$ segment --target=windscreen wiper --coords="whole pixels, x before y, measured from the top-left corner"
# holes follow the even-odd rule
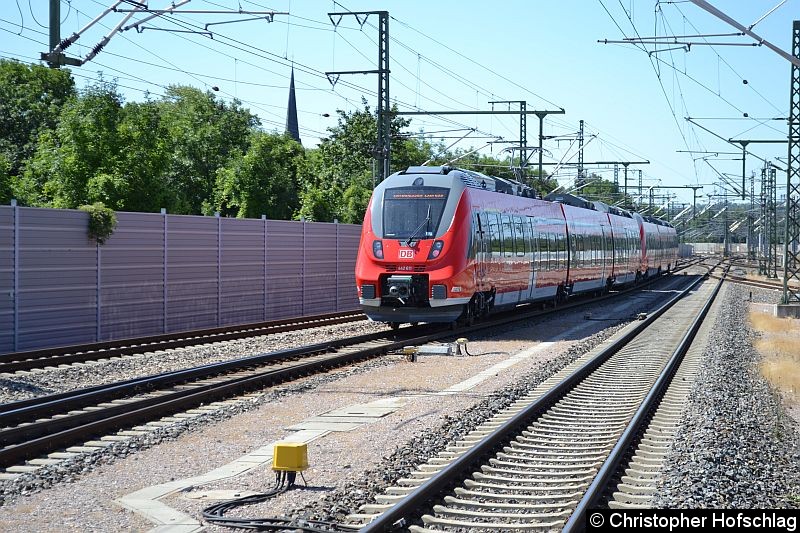
[[[411,235],[406,242],[406,245],[409,247],[419,231],[425,226],[431,222],[431,206],[429,203],[428,207],[426,217],[424,221],[414,230]]]

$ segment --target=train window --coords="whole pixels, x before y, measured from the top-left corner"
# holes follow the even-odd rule
[[[526,228],[522,218],[514,216],[514,220],[515,246],[516,256],[524,256],[528,251],[528,244],[526,232],[525,233]]]
[[[553,233],[553,246],[555,247],[555,251],[553,253],[553,270],[564,270],[567,266],[564,262],[564,236],[559,233]]]
[[[593,265],[598,267],[601,263],[600,256],[600,238],[597,234],[592,237],[593,246],[592,247],[592,251]]]
[[[477,212],[473,212],[471,219],[471,230],[468,237],[467,256],[468,259],[474,258],[476,254],[478,225],[479,225]]]
[[[606,238],[604,234],[602,234],[598,237],[599,247],[599,253],[598,257],[600,266],[604,265],[606,261]]]
[[[506,215],[501,215],[502,224],[503,246],[503,255],[508,257],[513,255],[514,245],[513,225],[510,216]]]
[[[562,270],[566,270],[567,266],[567,240],[566,235],[560,233],[558,237],[559,243],[559,268]]]
[[[497,214],[488,214],[489,224],[489,230],[491,237],[491,248],[493,257],[495,254],[500,255],[501,251],[501,230]]]
[[[383,238],[406,239],[412,238],[423,239],[432,238],[436,235],[448,196],[449,189],[442,187],[400,187],[386,189],[384,193],[383,206]]]
[[[545,233],[539,233],[539,253],[541,265],[541,270],[549,270],[549,252],[548,235]]]
[[[490,215],[485,212],[480,212],[479,217],[481,224],[482,238],[486,239],[487,241],[491,239],[491,235],[489,225],[489,220]]]
[[[531,253],[536,254],[537,245],[536,234],[534,228],[533,219],[529,217],[526,217],[526,236],[528,240],[527,248]]]
[[[550,253],[549,264],[551,270],[558,270],[558,252],[557,235],[552,232],[549,236],[549,245]]]
[[[594,244],[593,246],[594,237],[591,235],[586,235],[585,242],[585,254],[586,266],[592,267],[594,260],[593,256],[594,250]]]

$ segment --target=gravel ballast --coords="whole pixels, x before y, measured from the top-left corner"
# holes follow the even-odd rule
[[[584,320],[584,310],[565,312],[515,327],[505,328],[489,340],[470,339],[469,348],[474,357],[422,357],[418,363],[406,363],[401,356],[392,356],[280,387],[246,406],[208,416],[206,420],[191,419],[162,430],[147,443],[134,439],[73,460],[47,467],[2,486],[5,503],[0,509],[0,530],[35,531],[91,530],[95,531],[146,530],[153,525],[136,514],[121,510],[113,500],[147,487],[202,474],[238,458],[252,450],[291,434],[285,427],[342,406],[364,403],[388,396],[412,397],[408,405],[376,422],[350,432],[332,433],[309,444],[311,467],[305,474],[311,488],[287,493],[285,498],[273,501],[270,508],[279,514],[298,506],[302,508],[369,470],[380,471],[380,462],[399,446],[425,434],[430,441],[427,454],[441,447],[456,429],[446,423],[465,423],[473,427],[481,417],[471,422],[462,413],[526,374],[537,371],[544,377],[554,370],[546,362],[562,356],[583,339],[604,330],[612,322],[646,307],[647,297],[637,295],[624,301],[598,303],[592,308],[595,320]],[[475,375],[515,353],[570,328],[575,331],[568,340],[555,342],[539,353],[467,391],[446,397],[435,394]],[[196,489],[266,490],[273,485],[273,475],[266,464],[240,476]],[[198,519],[201,509],[210,503],[189,498],[192,494],[176,493],[161,501]],[[403,468],[409,468],[419,457],[408,455]],[[490,403],[509,401],[495,398]]]
[[[285,428],[303,420],[337,408],[391,396],[410,397],[409,403],[398,411],[350,432],[332,433],[309,444],[310,469],[304,473],[310,487],[299,487],[267,503],[230,512],[234,516],[286,516],[339,521],[412,469],[552,373],[614,332],[608,325],[648,308],[645,297],[638,295],[625,302],[594,304],[589,321],[584,310],[566,312],[521,326],[505,328],[490,339],[470,339],[469,348],[475,357],[422,357],[418,363],[409,363],[396,354],[267,390],[260,397],[158,430],[142,439],[135,439],[23,476],[19,481],[0,484],[5,500],[0,510],[0,530],[33,531],[146,531],[154,524],[116,505],[113,500],[149,486],[195,476],[221,466],[261,446],[290,435]],[[268,490],[275,480],[268,464],[232,478],[197,487],[162,498],[162,502],[199,520],[201,509],[214,502],[195,498],[203,490]],[[583,328],[577,333],[465,392],[447,396],[435,394],[556,333],[578,326]],[[745,314],[730,314],[727,307],[745,304],[726,295],[725,310],[720,312],[719,327],[746,319]],[[723,346],[726,332],[714,334],[709,350]],[[295,334],[282,348],[310,341]],[[252,353],[276,349],[254,344]],[[214,352],[214,347],[201,347],[196,350]],[[798,462],[796,453],[783,459]],[[208,531],[231,531],[211,526]],[[684,476],[683,487],[693,481]],[[239,347],[237,356],[249,347]],[[29,385],[38,385],[33,375]],[[753,380],[761,379],[754,369]]]
[[[800,442],[797,425],[786,413],[779,397],[758,372],[759,355],[753,346],[756,335],[750,327],[747,314],[750,294],[756,302],[772,303],[776,302],[776,292],[730,284],[721,296],[723,300],[716,327],[712,331],[697,378],[684,411],[680,428],[666,461],[662,479],[654,499],[655,506],[663,508],[800,508]]]

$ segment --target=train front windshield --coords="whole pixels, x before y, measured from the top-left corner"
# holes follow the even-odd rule
[[[387,189],[384,194],[383,213],[383,237],[389,239],[430,239],[436,235],[447,200],[449,189],[440,187],[400,187]]]

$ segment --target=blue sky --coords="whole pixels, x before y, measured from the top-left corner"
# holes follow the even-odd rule
[[[333,88],[323,73],[336,70],[371,70],[377,67],[377,16],[370,16],[362,28],[353,17],[344,17],[335,31],[327,12],[388,10],[390,17],[390,95],[401,110],[490,110],[492,100],[526,100],[529,109],[564,109],[566,114],[547,116],[543,135],[563,137],[545,142],[545,162],[577,162],[575,138],[581,118],[585,121],[585,162],[650,160],[650,164],[629,168],[629,193],[638,186],[638,170],[642,170],[644,187],[719,183],[721,174],[735,183],[741,182],[741,161],[736,148],[686,120],[686,116],[723,138],[786,139],[786,120],[788,112],[790,63],[766,47],[695,44],[691,48],[651,53],[655,45],[603,44],[597,40],[674,35],[731,34],[735,29],[691,3],[626,0],[503,1],[492,3],[445,0],[366,1],[262,0],[255,1],[195,0],[179,9],[213,10],[222,8],[287,12],[270,23],[262,19],[210,26],[214,39],[200,34],[161,31],[203,29],[206,23],[246,19],[254,16],[188,14],[152,20],[140,34],[134,30],[118,33],[93,61],[73,70],[79,87],[96,80],[100,71],[106,79],[115,78],[127,100],[142,100],[147,92],[158,97],[169,84],[187,84],[207,89],[218,86],[221,99],[238,98],[262,119],[264,129],[283,131],[290,69],[294,61],[301,136],[305,145],[313,147],[335,121],[335,111],[360,108],[362,96],[375,108],[377,83],[376,75],[342,76]],[[413,117],[411,129],[451,144],[474,128],[456,147],[496,154],[507,145],[489,140],[517,141],[519,117],[511,116]],[[0,56],[33,63],[46,48],[47,2],[43,0],[4,0],[0,12]],[[800,0],[713,1],[714,5],[745,26],[758,22],[752,30],[785,51],[791,51],[791,20],[800,18]],[[62,38],[77,30],[114,3],[110,0],[61,0]],[[67,52],[80,58],[125,16],[112,12],[89,30]],[[749,145],[748,149],[764,159],[786,158],[786,144]],[[752,44],[750,37],[724,36],[686,39],[691,42]],[[538,145],[538,118],[528,117],[528,145]],[[575,167],[563,166],[556,175],[564,185],[574,180]],[[692,201],[690,190],[662,189],[658,194],[675,194],[680,202]],[[759,171],[763,162],[748,155],[746,172]],[[587,165],[588,169],[612,180],[611,168]],[[169,6],[168,0],[150,0],[151,9]],[[701,194],[721,191],[707,184]],[[709,151],[713,154],[690,154],[677,151]]]

